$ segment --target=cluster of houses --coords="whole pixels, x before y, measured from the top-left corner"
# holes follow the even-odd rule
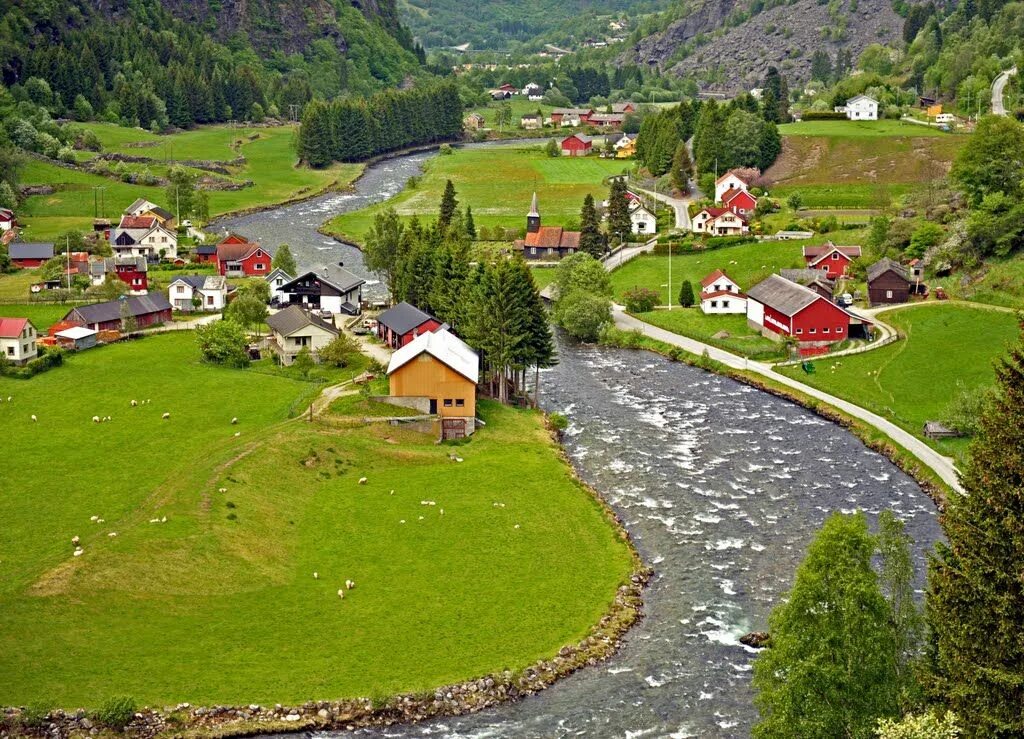
[[[759,175],[756,170],[729,170],[715,181],[715,205],[704,207],[691,218],[691,231],[696,234],[711,236],[737,236],[749,233],[749,220],[753,217],[758,199],[748,190]]]

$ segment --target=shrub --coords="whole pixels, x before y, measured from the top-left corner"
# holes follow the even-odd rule
[[[957,392],[945,410],[942,419],[943,424],[960,433],[967,435],[973,435],[977,433],[980,427],[980,418],[989,394],[988,389],[983,387],[969,388],[959,381],[957,387]]]
[[[136,711],[136,702],[131,696],[118,696],[111,698],[104,702],[94,714],[94,718],[101,723],[116,730],[123,730],[132,720]]]
[[[623,296],[627,310],[632,313],[643,313],[652,311],[658,305],[659,293],[653,289],[642,287],[637,287],[626,291]]]
[[[548,415],[548,421],[552,429],[560,433],[566,430],[569,424],[567,417],[560,413],[554,412]]]
[[[692,307],[695,303],[695,297],[692,284],[689,280],[685,280],[681,283],[679,297],[679,304],[683,307]]]
[[[449,144],[445,143],[440,145],[439,150],[439,155],[452,155],[454,152],[454,148]]]
[[[74,151],[70,146],[63,146],[58,150],[57,158],[62,162],[72,164],[76,162]]]
[[[802,120],[806,121],[819,120],[817,121],[834,120],[847,120],[846,114],[833,111],[818,111],[810,110],[804,112],[802,116]]]

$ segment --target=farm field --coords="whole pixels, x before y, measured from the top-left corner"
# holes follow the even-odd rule
[[[897,121],[810,121],[782,125],[783,149],[779,159],[765,173],[771,194],[784,200],[798,191],[806,208],[875,209],[889,207],[908,192],[946,174],[957,151],[967,141],[966,137]]]
[[[0,546],[0,705],[95,706],[113,695],[132,695],[140,704],[283,703],[421,690],[496,670],[520,668],[585,635],[605,610],[632,569],[631,555],[591,496],[576,482],[535,413],[483,403],[479,410],[488,425],[457,451],[465,461],[457,465],[431,437],[331,415],[314,423],[287,419],[316,392],[311,383],[254,371],[200,365],[192,334],[181,332],[88,351],[31,380],[1,379],[0,425],[9,430],[6,451],[21,462],[0,469],[0,514],[5,522]],[[347,578],[358,584],[342,601],[335,594]],[[71,538],[78,535],[85,553],[73,558]],[[95,424],[92,415],[112,415],[112,422]],[[130,408],[131,398],[153,402]]]
[[[780,372],[853,402],[885,417],[920,437],[923,425],[927,420],[939,420],[958,391],[958,382],[969,388],[991,385],[994,381],[993,363],[1018,336],[1016,317],[1011,313],[971,305],[930,302],[882,312],[879,318],[900,330],[907,338],[894,344],[862,354],[815,361],[815,374],[806,374],[799,366],[779,368]],[[956,456],[966,451],[967,440],[953,439],[927,442],[944,453]]]
[[[457,149],[449,156],[437,156],[427,161],[420,181],[386,202],[336,217],[326,223],[325,230],[330,234],[359,243],[372,226],[374,216],[389,207],[405,217],[418,216],[427,220],[435,218],[446,180],[451,179],[456,189],[460,208],[471,206],[476,227],[523,228],[533,192],[537,192],[544,225],[565,225],[578,219],[583,199],[590,192],[598,202],[606,198],[608,189],[603,179],[621,173],[631,165],[627,162],[596,158],[548,157],[539,145],[514,145],[498,147]]]
[[[659,327],[752,359],[763,361],[780,360],[785,358],[785,348],[782,343],[763,337],[760,333],[749,328],[745,315],[705,315],[698,306],[688,308],[675,307],[672,311],[662,310],[635,314],[637,318]],[[719,331],[726,331],[731,335],[727,338],[713,338]]]
[[[484,106],[477,107],[466,113],[477,113],[484,117],[486,127],[498,131],[497,114],[503,102],[507,102],[511,109],[512,117],[511,124],[504,126],[504,132],[517,132],[523,134],[537,134],[536,130],[528,132],[520,128],[520,120],[523,115],[534,113],[540,110],[545,117],[550,115],[552,107],[539,102],[532,102],[519,94],[506,101],[493,101]],[[559,134],[559,130],[552,129],[545,129],[555,135]]]
[[[0,317],[17,317],[30,319],[40,333],[45,333],[48,327],[60,320],[73,308],[74,304],[35,303],[19,304],[10,304],[0,303]]]
[[[240,154],[248,160],[243,165],[229,167],[232,180],[252,181],[253,185],[239,190],[209,191],[209,208],[211,217],[230,212],[269,205],[316,192],[334,185],[346,185],[362,172],[362,164],[338,164],[322,170],[296,168],[293,144],[293,127],[242,129],[225,126],[213,126],[165,136],[158,136],[139,129],[128,129],[110,124],[81,124],[96,132],[106,151],[152,157],[154,161],[146,165],[129,165],[137,169],[147,168],[160,177],[175,160],[202,159],[229,161]],[[116,220],[124,208],[138,197],[144,197],[174,210],[174,203],[168,203],[164,188],[132,184],[82,171],[70,170],[35,160],[28,160],[20,179],[26,185],[51,185],[57,189],[53,194],[28,197],[19,214],[26,225],[22,240],[49,240],[69,229],[90,230],[94,211],[94,188],[103,187],[103,216]]]

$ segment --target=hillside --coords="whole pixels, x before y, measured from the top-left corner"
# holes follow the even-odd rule
[[[809,80],[812,54],[820,48],[835,58],[842,50],[855,60],[863,49],[873,43],[889,43],[898,39],[904,20],[894,12],[890,0],[834,0],[827,4],[814,0],[797,0],[754,12],[754,8],[773,5],[756,0],[693,0],[663,30],[643,38],[619,58],[619,63],[634,63],[658,68],[676,76],[694,78],[702,87],[739,91],[759,86],[769,66],[777,66],[792,82]]]

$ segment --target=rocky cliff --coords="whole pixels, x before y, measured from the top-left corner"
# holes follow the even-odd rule
[[[793,83],[809,80],[811,56],[817,49],[825,49],[834,60],[840,49],[848,49],[854,61],[869,44],[892,42],[900,35],[903,19],[893,11],[890,0],[841,0],[823,4],[817,0],[797,0],[762,11],[740,22],[735,21],[749,6],[749,0],[697,0],[663,31],[643,39],[619,59],[622,63],[638,63],[659,68],[674,75],[692,77],[703,87],[739,91],[758,86],[769,66],[777,66]]]

